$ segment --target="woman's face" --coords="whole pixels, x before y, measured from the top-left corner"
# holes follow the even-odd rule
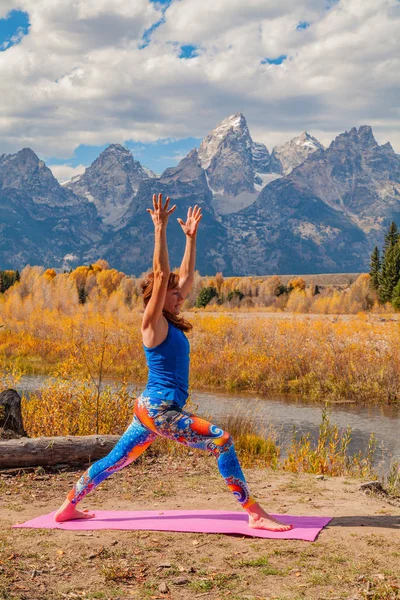
[[[164,305],[164,310],[176,315],[180,314],[181,307],[184,300],[179,287],[174,288],[167,289],[166,297]]]

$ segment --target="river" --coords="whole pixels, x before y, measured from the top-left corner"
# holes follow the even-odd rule
[[[278,442],[284,449],[289,444],[294,428],[300,434],[309,433],[314,441],[317,437],[324,403],[310,402],[291,396],[275,395],[263,396],[246,393],[192,390],[191,397],[198,414],[212,418],[216,424],[231,415],[247,416],[252,419],[260,433],[267,431],[270,425],[279,432]],[[379,471],[386,470],[393,460],[400,461],[400,407],[388,406],[365,406],[352,403],[330,404],[331,422],[337,424],[340,429],[350,426],[352,430],[352,438],[349,448],[351,453],[366,449],[371,433],[375,434],[378,444],[378,449],[375,456],[375,468]],[[37,391],[43,384],[46,377],[29,375],[22,377],[17,387],[18,393]],[[131,385],[138,395],[144,388],[144,384]]]

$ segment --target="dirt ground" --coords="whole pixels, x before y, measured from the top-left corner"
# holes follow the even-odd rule
[[[98,531],[76,532],[57,530],[11,529],[11,525],[54,510],[61,502],[81,471],[66,468],[54,472],[0,473],[0,598],[5,600],[126,599],[160,599],[187,600],[192,598],[241,600],[358,599],[387,600],[400,598],[400,508],[377,496],[367,496],[359,489],[361,481],[343,478],[318,480],[312,475],[298,475],[261,469],[245,470],[253,493],[269,511],[280,513],[333,516],[333,522],[321,532],[315,543],[287,540],[282,541],[234,536],[160,532]],[[210,508],[240,510],[218,473],[214,458],[192,452],[183,456],[156,457],[148,455],[135,464],[114,475],[83,501],[82,506],[92,509],[191,509]]]

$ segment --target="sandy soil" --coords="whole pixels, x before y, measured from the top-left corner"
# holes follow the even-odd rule
[[[356,599],[366,598],[380,600],[400,598],[400,508],[378,497],[366,495],[359,490],[360,481],[343,478],[320,480],[311,475],[297,475],[260,469],[245,471],[252,491],[270,512],[333,516],[333,520],[314,543],[284,540],[280,541],[217,535],[152,532],[102,531],[74,532],[51,530],[10,529],[13,524],[54,510],[63,499],[80,472],[67,469],[52,473],[37,472],[16,474],[0,473],[0,598],[5,600],[124,599],[170,598],[176,600],[186,600],[194,598],[243,600]],[[213,458],[198,453],[156,458],[150,455],[105,481],[81,506],[93,509],[214,508],[232,510],[241,510],[220,478]]]

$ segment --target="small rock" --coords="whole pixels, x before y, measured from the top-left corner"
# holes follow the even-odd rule
[[[176,585],[184,585],[188,584],[190,580],[188,578],[182,577],[178,577],[174,579],[173,582]]]
[[[114,546],[118,544],[118,540],[114,540],[111,544],[111,546]]]
[[[169,568],[171,567],[171,563],[167,561],[164,561],[158,564],[158,568]]]
[[[325,476],[323,475],[317,475],[315,479],[318,480],[325,480]]]
[[[188,569],[188,573],[196,573],[196,569],[192,566]]]
[[[169,592],[169,588],[166,582],[162,582],[159,586],[158,588],[159,592],[165,594]]]
[[[370,481],[362,484],[361,484],[359,489],[362,491],[370,490],[371,491],[382,491],[382,487],[379,481]]]

